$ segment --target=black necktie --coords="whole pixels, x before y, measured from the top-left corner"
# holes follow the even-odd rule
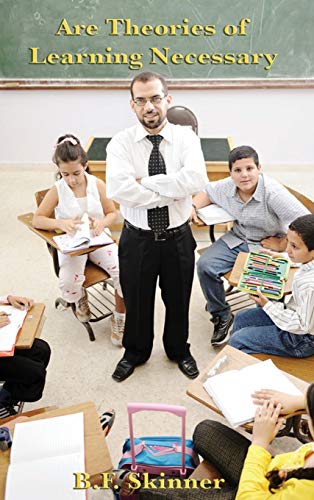
[[[166,166],[162,155],[159,150],[159,146],[164,137],[157,135],[148,135],[147,137],[149,141],[153,144],[153,148],[149,159],[148,170],[149,176],[160,174],[166,174]],[[154,232],[159,234],[165,231],[165,230],[169,225],[169,211],[167,206],[160,208],[148,209],[148,225]]]

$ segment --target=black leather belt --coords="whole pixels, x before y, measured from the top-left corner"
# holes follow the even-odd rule
[[[151,230],[145,230],[132,225],[126,219],[124,222],[124,226],[128,229],[135,232],[142,237],[145,237],[153,239],[156,241],[163,241],[175,238],[177,236],[185,232],[189,227],[189,223],[188,221],[181,225],[175,228],[167,229],[163,232],[159,234]]]

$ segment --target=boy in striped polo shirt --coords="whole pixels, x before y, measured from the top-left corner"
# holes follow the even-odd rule
[[[271,301],[258,290],[258,297],[251,296],[254,301],[261,307],[242,311],[235,316],[234,325],[229,344],[234,347],[249,354],[258,353],[272,354],[281,356],[306,357],[314,354],[314,214],[310,214],[299,217],[289,225],[287,236],[287,251],[290,258],[293,262],[301,263],[300,269],[295,273],[292,285],[292,295],[288,304]]]

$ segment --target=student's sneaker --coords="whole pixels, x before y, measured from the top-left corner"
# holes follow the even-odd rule
[[[124,333],[125,323],[125,314],[120,313],[119,315],[113,314],[111,317],[111,341],[113,345],[117,346],[122,347],[122,341]]]
[[[228,341],[230,337],[230,331],[233,325],[234,317],[231,312],[227,318],[228,319],[222,319],[218,316],[212,317],[212,321],[214,324],[214,332],[211,341],[211,345],[214,346],[222,344]]]
[[[76,316],[80,322],[88,322],[91,318],[91,313],[88,302],[88,296],[87,292],[84,288],[83,291],[83,295],[76,305],[76,309],[75,312]]]

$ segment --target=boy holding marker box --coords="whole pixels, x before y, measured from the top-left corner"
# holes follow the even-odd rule
[[[300,269],[295,273],[292,285],[292,296],[287,306],[280,302],[274,302],[270,300],[257,289],[258,296],[250,296],[260,307],[239,312],[235,317],[233,330],[229,343],[233,347],[249,354],[260,353],[272,354],[281,356],[306,357],[314,354],[314,213],[300,217],[290,224],[287,236],[287,251],[290,259],[294,262],[302,263]]]

